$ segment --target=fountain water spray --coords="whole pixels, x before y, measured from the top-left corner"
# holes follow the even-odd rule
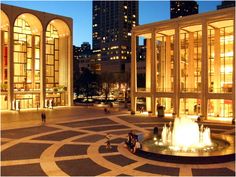
[[[164,125],[161,136],[163,145],[169,146],[170,149],[177,151],[181,150],[185,151],[189,150],[194,151],[197,149],[212,145],[210,133],[210,129],[208,128],[204,128],[203,125],[199,128],[198,123],[197,123],[191,119],[184,117],[180,118],[175,118],[174,123],[173,130],[171,125],[168,127]]]

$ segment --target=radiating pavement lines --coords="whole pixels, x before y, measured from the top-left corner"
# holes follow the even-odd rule
[[[105,168],[109,169],[111,170],[107,172],[99,175],[100,176],[115,176],[124,173],[129,172],[130,174],[135,173],[136,170],[133,169],[135,168],[145,164],[147,162],[143,161],[135,162],[129,165],[127,165],[123,167],[119,165],[113,163],[105,159],[98,151],[103,142],[101,140],[94,143],[90,145],[87,151],[87,153],[89,158],[99,165],[101,165]],[[155,174],[144,172],[138,171],[138,174],[141,175],[145,176],[150,175],[155,175]]]
[[[13,160],[1,161],[1,165],[0,166],[9,166],[22,165],[26,165],[31,164],[40,163],[40,159],[38,158],[34,159]],[[55,160],[56,162],[60,161],[73,160],[84,159],[88,158],[88,155],[86,154],[82,155],[75,155],[69,156],[55,157]],[[112,152],[108,153],[102,153],[102,156],[107,156],[116,155],[120,155],[120,153],[118,152]]]
[[[64,145],[76,139],[88,136],[88,134],[94,134],[95,132],[85,130],[87,131],[84,131],[86,134],[79,135],[71,137],[55,143],[49,147],[45,150],[43,152],[40,157],[40,165],[42,169],[47,175],[52,176],[58,175],[61,176],[67,176],[67,174],[60,169],[57,165],[55,161],[55,154],[57,151],[59,149]],[[72,128],[59,125],[55,125],[55,127],[59,128],[59,127],[64,129],[62,130],[75,130],[75,128]],[[104,139],[101,139],[102,143],[104,144]],[[118,135],[114,137],[120,137]],[[77,130],[80,132],[81,132],[81,130]]]
[[[5,144],[1,145],[1,152],[15,145],[24,141],[25,141],[36,138],[47,135],[55,133],[63,132],[65,130],[56,130],[52,131],[43,133],[36,134],[28,136],[22,138],[16,139]]]
[[[117,176],[121,174],[133,175],[136,171],[137,170],[133,170],[136,168],[145,164],[145,162],[144,162],[138,161],[140,162],[135,162],[131,164],[124,166],[125,167],[120,166],[117,168],[112,170],[99,175],[100,176]],[[156,175],[157,177],[157,174],[148,173],[146,172],[139,171],[138,170],[139,176],[143,176]]]
[[[60,169],[56,163],[55,159],[55,155],[58,149],[59,149],[63,146],[69,142],[77,139],[80,138],[87,136],[87,134],[81,134],[83,135],[79,135],[68,138],[61,141],[57,142],[49,147],[45,150],[43,152],[40,157],[40,165],[42,170],[49,176],[70,176],[64,172]]]
[[[199,165],[170,164],[163,162],[158,162],[146,159],[143,159],[139,157],[139,159],[137,162],[138,165],[140,159],[145,162],[149,164],[157,164],[157,162],[159,166],[161,164],[164,166],[170,166],[174,167],[175,166],[179,166],[180,168],[180,174],[178,175],[186,175],[186,173],[190,175],[191,171],[191,168],[203,168],[209,166],[210,168],[226,166],[231,169],[235,170],[233,161],[232,163],[219,164]],[[86,134],[78,135],[77,137],[78,139],[78,136],[88,136],[94,134],[100,133],[100,134],[105,136],[106,132],[113,131],[117,131],[124,130],[126,129],[108,130],[100,132],[99,132],[87,130],[81,130],[81,128],[76,127],[72,128],[64,126],[60,126],[52,124],[47,125],[51,127],[59,128],[61,130],[55,130],[60,132],[62,131],[71,130],[85,133]],[[74,157],[70,156],[62,157],[54,157],[54,161],[69,160],[84,158],[84,157],[88,158],[88,152],[87,155],[79,155]],[[136,171],[131,168],[131,169],[122,174],[127,174],[134,175],[136,174],[140,176],[141,175],[146,175],[144,176],[151,175],[158,175],[156,174],[151,174],[144,172]],[[98,152],[102,157],[105,156],[114,155],[118,154],[127,155],[121,151],[120,150],[122,146],[123,145],[119,145],[118,148],[119,153],[114,153],[114,152],[110,154],[107,153],[106,155],[99,152]],[[109,116],[105,117],[111,119],[115,119],[117,120],[114,122],[118,122],[120,125],[121,123],[120,118],[117,117],[117,115],[112,115],[112,118]],[[101,144],[97,146],[97,151],[101,145],[104,144],[104,139],[101,140],[101,142],[96,142],[92,143],[92,147],[95,144],[99,143]],[[118,137],[122,137],[125,135],[123,134],[121,135],[114,135],[111,139],[115,139]],[[27,142],[27,141],[38,142],[42,140],[31,140],[26,138],[24,141]],[[74,140],[70,140],[65,144],[76,144],[78,143],[76,142],[70,142]],[[110,162],[105,159],[106,160],[105,165],[99,163],[97,164],[104,166],[106,169],[107,163],[108,163]],[[106,172],[109,174],[114,174],[119,175],[118,173],[114,173],[114,169],[112,173],[112,171]],[[45,132],[48,134],[52,134],[56,132],[54,131],[49,131],[51,132]],[[129,154],[128,155],[129,158],[132,157],[133,153]],[[125,122],[123,125],[127,126],[126,122],[124,120],[123,124]],[[136,127],[132,126],[131,129],[136,129]],[[96,127],[100,125],[95,125],[91,127]],[[42,132],[39,136],[44,136]],[[142,128],[138,130],[142,131],[144,129]],[[52,141],[48,141],[48,143],[52,143],[52,142]],[[86,128],[89,126],[86,126],[82,128]],[[78,142],[79,145],[81,143],[79,142]],[[95,158],[95,162],[97,163],[96,160]],[[55,143],[55,141],[54,140],[53,143]],[[138,157],[134,155],[136,157],[135,159]],[[110,163],[113,164],[111,161]],[[136,164],[136,161],[135,163],[132,164]],[[101,117],[104,118],[104,116]],[[112,124],[107,124],[110,125]],[[70,137],[73,138],[75,137]],[[22,162],[24,161],[23,159]]]
[[[115,122],[119,123],[119,124],[127,126],[133,129],[138,130],[144,133],[148,133],[150,132],[145,129],[135,125],[131,123],[121,119],[116,115],[112,115],[114,116],[109,116],[109,120],[110,119]]]
[[[37,159],[28,159],[14,160],[1,161],[0,167],[1,165],[1,167],[6,166],[13,166],[18,165],[33,164],[38,163],[40,162],[39,158]]]
[[[95,134],[99,135],[103,135],[104,137],[108,132],[115,131],[113,132],[117,131],[126,130],[131,130],[128,128],[122,128],[113,130],[109,129],[109,130],[100,131],[86,130],[87,127],[83,127],[83,130],[82,128],[74,127],[69,127],[62,125],[58,125],[54,124],[56,125],[49,125],[50,127],[63,129],[64,131],[67,130],[76,131],[82,133],[87,133],[89,135]],[[115,135],[113,136],[117,136],[119,135]],[[92,128],[94,127],[89,127]]]

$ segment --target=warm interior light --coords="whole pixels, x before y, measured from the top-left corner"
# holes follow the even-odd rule
[[[223,73],[224,73],[228,74],[233,72],[233,68],[230,66],[225,66],[227,67],[222,66],[220,70],[222,74]]]
[[[148,115],[148,112],[146,110],[145,112],[141,112],[142,115]]]
[[[182,117],[180,118],[175,118],[174,123],[173,130],[170,123],[168,128],[166,125],[164,125],[161,136],[162,136],[162,142],[164,145],[168,145],[170,149],[177,151],[181,151],[179,150],[185,151],[189,150],[194,151],[195,149],[209,146],[212,144],[210,134],[210,129],[208,128],[204,128],[202,124],[200,130],[198,124],[194,121],[193,120],[186,117]]]

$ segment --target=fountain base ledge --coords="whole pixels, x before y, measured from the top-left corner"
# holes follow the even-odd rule
[[[173,152],[175,153],[166,152],[158,151],[160,152],[155,151],[155,152],[150,149],[152,148],[149,148],[142,144],[143,148],[136,151],[136,155],[147,159],[166,162],[174,163],[189,164],[202,164],[221,163],[235,161],[235,141],[234,137],[230,135],[225,135],[213,134],[211,135],[212,139],[219,139],[228,143],[228,146],[221,150],[212,152],[201,153],[197,154],[198,153],[189,153]],[[143,138],[142,142],[149,138],[149,139],[153,136],[148,135],[144,135]]]

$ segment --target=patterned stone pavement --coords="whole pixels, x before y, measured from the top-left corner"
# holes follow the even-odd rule
[[[162,127],[167,120],[154,118],[119,115],[105,114],[101,116],[90,117],[89,119],[81,117],[78,119],[75,115],[73,120],[65,120],[62,122],[51,122],[46,125],[6,130],[1,130],[1,176],[93,176],[235,176],[235,161],[226,163],[208,164],[193,164],[195,165],[169,163],[141,158],[130,152],[125,148],[123,143],[127,136],[127,132],[133,129],[136,133],[141,132],[145,133],[149,131],[155,126]],[[230,125],[223,125],[207,123],[211,128],[214,133],[221,133],[234,134],[235,128]],[[108,132],[111,136],[112,149],[106,149],[105,145],[106,139],[105,137]]]

